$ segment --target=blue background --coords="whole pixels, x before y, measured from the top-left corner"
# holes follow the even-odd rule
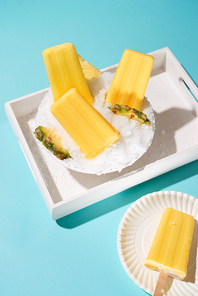
[[[0,296],[7,296],[74,295],[87,296],[112,295],[116,296],[125,295],[147,295],[128,276],[124,270],[118,257],[116,240],[118,227],[121,219],[128,207],[141,196],[153,191],[164,190],[182,191],[198,198],[198,160],[194,162],[127,190],[57,221],[52,220],[12,129],[5,114],[3,103],[45,88],[49,85],[41,54],[45,48],[66,42],[72,42],[83,57],[100,69],[118,63],[125,48],[129,48],[146,53],[168,46],[178,60],[185,68],[196,83],[198,83],[198,15],[198,0],[163,0],[132,0],[70,1],[66,0],[0,1],[0,123],[1,131],[0,160],[1,168],[0,175]]]

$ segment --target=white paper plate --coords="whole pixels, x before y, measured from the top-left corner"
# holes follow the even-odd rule
[[[195,224],[191,250],[188,265],[187,277],[182,281],[174,279],[168,278],[165,288],[165,295],[172,296],[187,296],[198,295],[198,265],[197,254],[198,247],[197,243],[198,233],[198,226],[197,222],[198,214],[198,202],[196,198],[180,192],[166,191],[160,191],[142,197],[130,206],[123,216],[118,229],[117,241],[118,253],[122,264],[129,277],[140,287],[148,293],[153,294],[158,278],[158,272],[147,269],[144,265],[144,262],[148,253],[160,220],[162,214],[165,208],[170,207],[194,216],[195,220]]]

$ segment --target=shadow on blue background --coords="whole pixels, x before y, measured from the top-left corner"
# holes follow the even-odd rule
[[[97,218],[124,206],[132,203],[142,196],[155,191],[166,190],[170,186],[192,177],[198,174],[198,160],[193,162],[162,175],[126,190],[113,196],[99,202],[76,212],[55,221],[61,227],[69,229],[72,229]],[[197,189],[197,194],[196,198],[198,198],[198,191]],[[183,191],[181,190],[175,190],[178,191]],[[198,189],[198,184],[196,188]],[[183,193],[188,193],[187,191]],[[155,188],[155,190],[152,189]]]

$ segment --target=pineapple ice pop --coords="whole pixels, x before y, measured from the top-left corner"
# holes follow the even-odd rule
[[[51,106],[51,111],[52,113],[73,139],[80,148],[82,152],[86,155],[87,159],[91,159],[95,157],[116,141],[120,136],[118,131],[114,129],[114,127],[91,105],[76,89],[72,88],[64,95]]]
[[[172,208],[167,208],[163,213],[162,217],[159,224],[157,231],[148,255],[145,261],[145,266],[151,269],[156,270],[161,272],[159,277],[163,276],[165,280],[167,275],[181,280],[185,278],[187,271],[187,267],[193,233],[194,225],[194,217],[192,216],[176,210]],[[162,295],[160,294],[153,294],[156,295]]]
[[[69,43],[64,43],[64,44],[53,46],[55,47],[48,48],[43,51],[43,57],[47,73],[51,88],[54,99],[55,102],[62,97],[66,92],[72,88],[76,88],[81,95],[85,98],[91,103],[93,102],[93,98],[88,87],[77,53],[73,44]]]
[[[155,59],[151,56],[128,49],[125,50],[122,56],[114,77],[111,85],[106,97],[106,102],[113,104],[127,105],[132,108],[141,111],[141,107],[144,97],[146,89],[151,72],[154,60]]]

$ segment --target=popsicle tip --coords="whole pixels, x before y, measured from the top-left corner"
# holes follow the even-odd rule
[[[41,52],[43,53],[41,54],[46,53],[50,51],[55,49],[59,49],[60,47],[60,49],[64,47],[68,47],[75,48],[74,44],[70,42],[66,42],[61,44],[56,45],[46,48]]]

